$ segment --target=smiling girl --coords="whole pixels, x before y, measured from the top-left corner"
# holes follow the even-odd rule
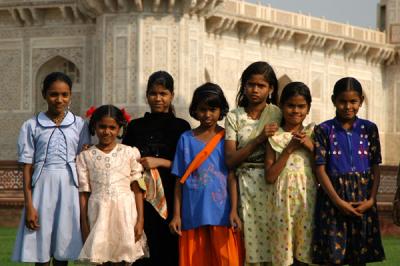
[[[99,141],[96,145],[82,152],[77,159],[77,166],[79,177],[82,236],[84,245],[79,256],[79,260],[100,264],[106,263],[114,265],[125,265],[125,263],[131,263],[144,256],[146,244],[143,232],[143,191],[139,188],[138,181],[142,175],[143,168],[139,162],[140,154],[137,148],[127,146],[116,142],[122,129],[122,135],[128,122],[124,112],[112,105],[102,105],[95,110],[90,119],[89,128],[92,135],[96,134]]]
[[[49,265],[52,258],[54,265],[67,265],[69,260],[74,260],[78,257],[82,244],[80,233],[79,212],[78,180],[75,163],[75,157],[84,144],[90,144],[90,137],[87,125],[84,120],[69,111],[69,106],[71,101],[72,83],[69,77],[59,72],[53,72],[44,78],[42,96],[46,100],[48,108],[46,112],[41,112],[36,116],[28,120],[22,125],[18,141],[18,161],[23,163],[23,184],[25,205],[14,249],[13,261],[33,262],[37,265]]]
[[[378,129],[376,125],[370,121],[358,118],[356,115],[363,103],[364,98],[361,84],[355,78],[347,77],[336,81],[331,99],[336,109],[336,117],[321,124],[315,128],[315,161],[316,167],[315,172],[321,185],[318,191],[315,217],[314,252],[314,263],[323,264],[337,264],[364,265],[368,262],[381,261],[385,257],[381,240],[376,201],[376,197],[380,180],[379,164],[382,162]]]

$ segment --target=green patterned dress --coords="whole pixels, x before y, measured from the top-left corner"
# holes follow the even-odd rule
[[[264,175],[265,143],[258,148],[237,168],[235,172],[238,179],[240,193],[239,197],[240,201],[239,203],[240,207],[239,213],[244,223],[244,235],[246,254],[246,262],[251,264],[256,263],[263,263],[271,261],[271,245],[270,241],[271,231],[271,218],[272,198],[273,185],[268,185],[265,180]],[[251,140],[249,136],[254,136],[253,130],[259,128],[263,125],[275,122],[279,124],[281,119],[281,113],[279,108],[275,105],[269,104],[264,111],[266,115],[264,119],[256,120],[250,119],[242,106],[228,113],[225,123],[226,136],[226,140],[234,140],[237,144],[237,150],[243,147]]]

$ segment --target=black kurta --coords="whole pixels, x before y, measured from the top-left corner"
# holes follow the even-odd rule
[[[137,147],[140,151],[142,157],[157,157],[169,160],[173,160],[178,139],[183,132],[190,129],[189,123],[182,119],[176,117],[171,113],[146,113],[143,118],[136,119],[130,122],[127,132],[123,140],[124,144]],[[144,201],[144,230],[147,237],[150,253],[150,258],[137,261],[133,265],[160,266],[158,265],[173,266],[178,266],[178,237],[170,233],[168,225],[173,216],[175,177],[171,175],[170,169],[162,168],[158,168],[163,185],[167,203],[168,215],[167,221],[163,219],[152,206],[148,201]]]

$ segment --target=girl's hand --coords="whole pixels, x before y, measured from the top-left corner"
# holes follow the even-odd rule
[[[360,213],[362,214],[372,207],[374,204],[374,200],[372,199],[368,199],[370,200],[364,200],[364,201],[353,204],[352,204],[355,209],[356,210]]]
[[[338,208],[346,215],[351,216],[360,217],[363,215],[358,210],[354,208],[352,204],[343,200],[340,200],[340,201],[337,205]]]
[[[314,144],[311,138],[304,133],[295,133],[295,135],[299,138],[302,145],[305,148],[311,152],[313,152],[314,148]]]
[[[161,163],[159,158],[153,157],[144,157],[139,160],[139,161],[142,165],[144,168],[149,169],[157,168],[157,167],[161,166]]]
[[[229,216],[230,224],[234,231],[242,231],[242,223],[236,211],[231,211]]]
[[[279,127],[277,123],[273,123],[269,124],[266,124],[264,127],[264,134],[266,138],[273,136],[275,132],[279,129]]]
[[[302,145],[302,136],[298,134],[301,134],[302,133],[295,133],[289,143],[284,150],[288,153],[291,154],[296,150],[300,148]]]
[[[38,223],[39,217],[37,211],[33,206],[26,208],[25,219],[25,223],[27,228],[31,230],[37,230],[40,228],[39,221]]]
[[[90,148],[92,145],[88,144],[84,144],[83,143],[82,148],[80,152],[82,152]]]
[[[144,221],[142,219],[138,219],[136,223],[134,228],[135,238],[135,242],[139,241],[142,238],[144,229]]]
[[[169,225],[169,226],[171,233],[176,234],[180,236],[182,235],[181,232],[181,218],[176,216],[174,216],[172,220]]]

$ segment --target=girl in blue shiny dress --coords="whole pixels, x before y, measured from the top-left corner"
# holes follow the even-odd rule
[[[69,260],[77,259],[82,246],[79,215],[79,197],[75,158],[78,152],[82,149],[82,145],[90,143],[90,136],[87,125],[82,118],[76,116],[68,110],[71,99],[71,93],[72,83],[69,77],[59,72],[55,72],[48,75],[43,82],[42,94],[48,105],[48,110],[40,113],[27,121],[22,125],[18,141],[18,161],[23,164],[23,184],[25,204],[17,236],[12,259],[21,262],[33,262],[37,265],[49,265],[52,258],[54,265],[67,265]]]
[[[332,97],[332,101],[336,109],[336,117],[322,123],[315,128],[315,172],[321,185],[317,195],[315,215],[315,230],[313,239],[314,263],[328,265],[364,265],[370,262],[381,261],[385,257],[380,235],[376,199],[380,178],[379,164],[382,162],[378,129],[373,122],[359,118],[356,115],[364,100],[361,84],[355,78],[347,77],[336,82]]]

